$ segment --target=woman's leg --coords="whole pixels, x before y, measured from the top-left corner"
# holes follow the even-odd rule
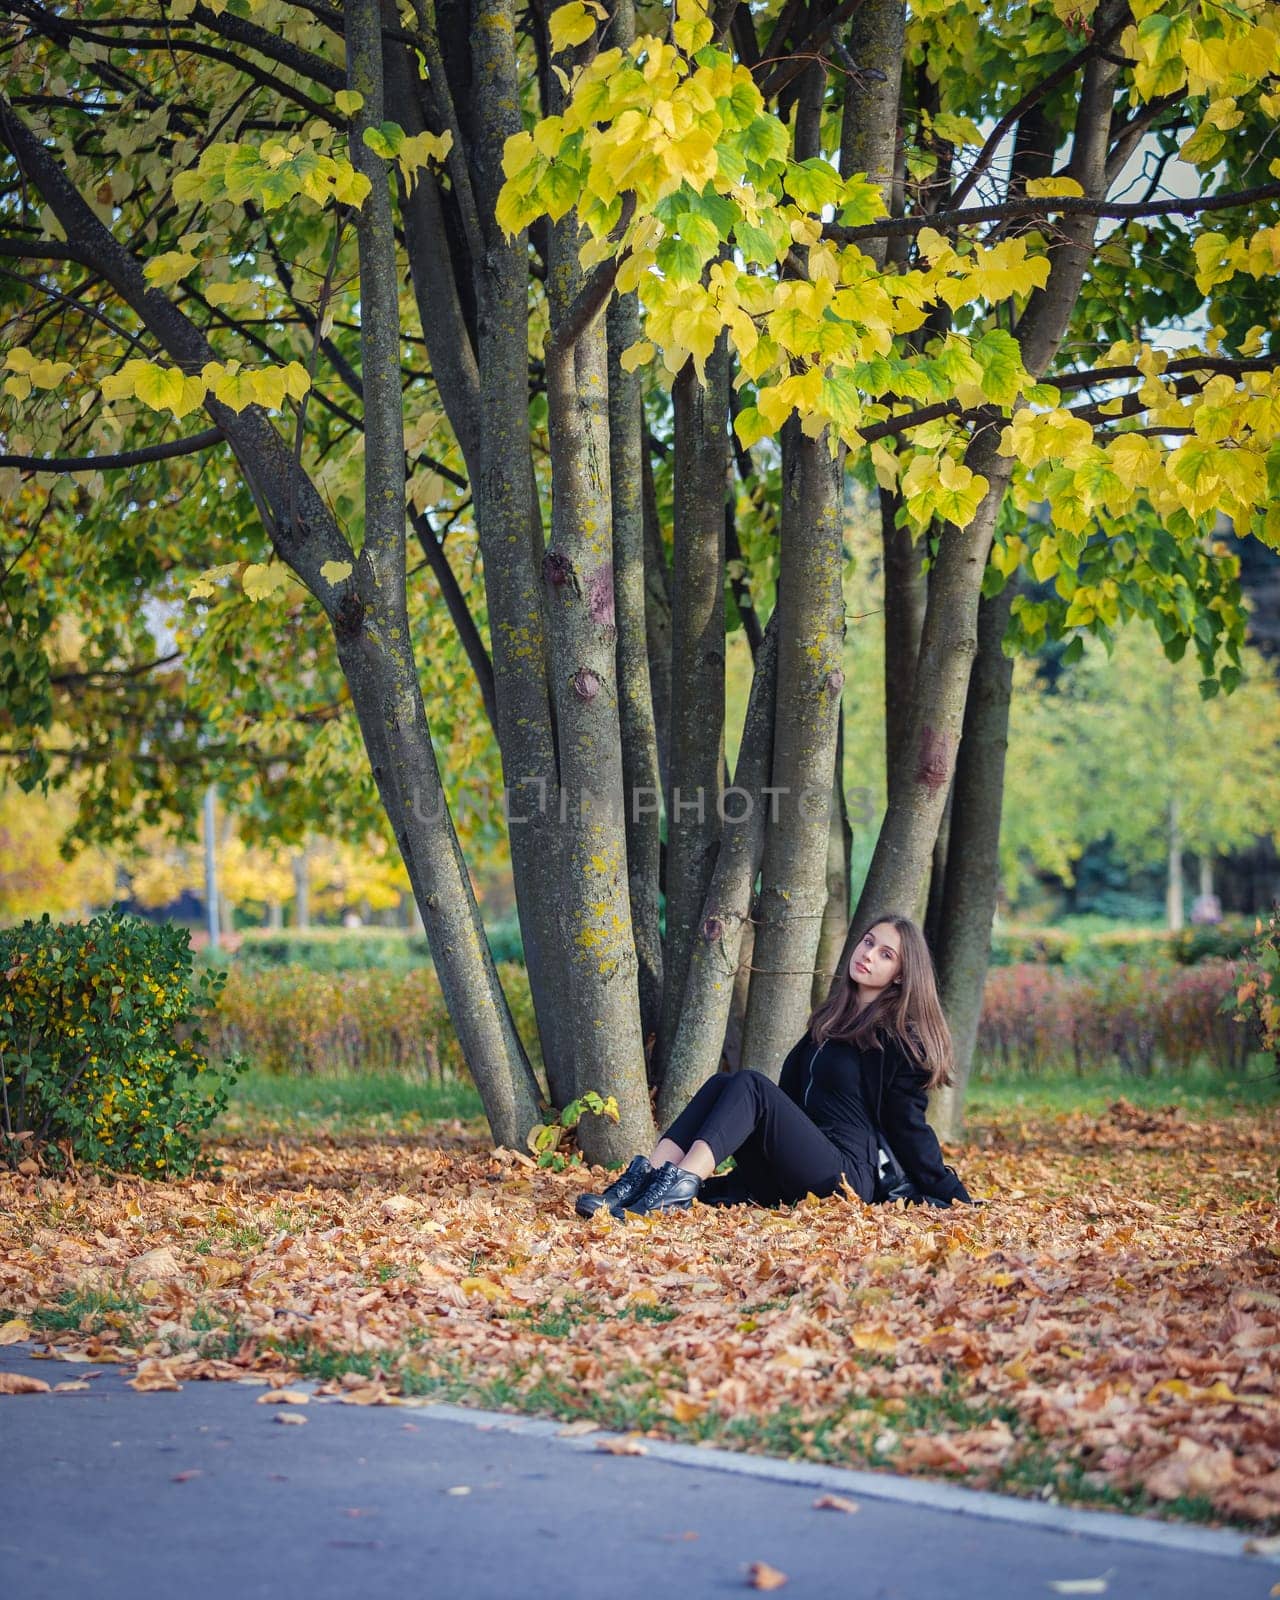
[[[718,1101],[725,1087],[734,1075],[730,1074],[717,1074],[708,1080],[699,1088],[683,1111],[679,1114],[659,1141],[650,1160],[654,1167],[670,1162],[677,1165],[687,1164],[687,1156],[693,1154],[692,1147],[697,1141],[703,1124]],[[707,1176],[717,1163],[713,1161]]]
[[[792,1204],[809,1192],[835,1192],[842,1171],[861,1198],[869,1201],[874,1191],[874,1173],[869,1160],[856,1164],[837,1147],[774,1082],[756,1072],[732,1073],[697,1131],[695,1143],[702,1145],[711,1164],[709,1171],[728,1155],[735,1154],[737,1167],[753,1192]],[[692,1146],[682,1165],[691,1170],[689,1157],[694,1154]]]

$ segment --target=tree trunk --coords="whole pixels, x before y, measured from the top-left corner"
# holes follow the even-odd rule
[[[1012,469],[988,434],[979,433],[966,454],[966,466],[987,479],[988,488],[966,530],[944,527],[931,573],[917,668],[897,773],[890,772],[888,809],[853,924],[916,903],[931,856],[954,765],[970,668],[977,648],[976,629],[979,593],[995,525]],[[1033,292],[1015,330],[1025,365],[1033,377],[1041,377],[1060,346],[1092,255],[1096,217],[1070,216],[1061,223],[1045,288]],[[1087,197],[1104,195],[1118,58],[1098,54],[1086,63],[1078,102],[1069,171]],[[1126,0],[1103,0],[1093,23],[1099,34],[1111,29],[1124,11]]]
[[[302,932],[310,929],[310,850],[308,845],[304,845],[302,849],[293,855],[291,863],[294,881],[294,897],[293,926]]]
[[[637,957],[641,1030],[652,1075],[661,1016],[664,973],[659,896],[661,789],[646,627],[645,546],[642,479],[643,417],[639,375],[622,370],[619,354],[640,337],[637,298],[632,294],[617,298],[608,310],[610,446],[615,604],[618,633],[616,651],[629,891]]]
[[[1167,848],[1166,919],[1169,931],[1180,932],[1184,927],[1183,850],[1182,842],[1180,797],[1175,794],[1170,797],[1168,808]]]
[[[448,1010],[497,1143],[520,1145],[539,1114],[536,1082],[496,974],[466,869],[444,798],[411,646],[406,591],[405,463],[400,373],[399,280],[386,164],[364,142],[363,133],[383,121],[381,27],[377,0],[351,0],[346,9],[347,86],[364,98],[351,122],[352,164],[370,179],[371,192],[357,219],[361,296],[361,351],[365,406],[365,538],[353,573],[358,600],[334,618],[338,652],[380,792],[417,897]]]
[[[673,390],[676,489],[673,562],[672,679],[681,686],[671,705],[669,768],[666,796],[667,835],[666,922],[663,956],[664,987],[655,1079],[661,1083],[679,1025],[691,951],[709,887],[722,832],[720,816],[724,746],[725,667],[724,650],[724,510],[728,461],[728,353],[724,334],[706,364],[706,383],[699,381],[691,360],[677,377]]]
[[[515,13],[511,0],[488,0],[468,33],[471,54],[469,162],[462,146],[451,152],[450,171],[456,197],[474,193],[468,244],[479,330],[473,350],[436,191],[423,173],[403,203],[411,274],[432,367],[447,414],[464,453],[475,501],[475,519],[481,547],[495,684],[496,712],[517,912],[551,1099],[562,1106],[574,1096],[570,1019],[563,1004],[568,970],[558,927],[560,792],[549,682],[544,602],[536,553],[541,543],[540,518],[531,466],[528,406],[528,249],[524,235],[508,242],[494,219],[505,139],[521,127]],[[410,76],[396,99],[397,118],[412,133],[418,112]],[[437,97],[449,97],[443,66],[432,75]]]
[[[843,670],[842,516],[839,478],[826,435],[809,439],[792,418],[784,427],[780,583],[776,610],[779,620],[777,707],[773,750],[772,807],[767,818],[751,986],[749,992],[743,1058],[746,1065],[776,1078],[787,1051],[807,1026],[816,956],[826,901],[828,828]]]
[[[733,787],[725,790],[722,840],[691,952],[679,1025],[659,1096],[659,1123],[665,1128],[703,1082],[716,1071],[725,1046],[731,1008],[736,994],[745,986],[745,963],[751,962],[751,913],[754,886],[762,860],[766,827],[765,802],[771,780],[776,709],[779,632],[780,619],[776,607],[763,636],[753,677]]]
[[[851,887],[850,877],[852,834],[843,784],[844,754],[844,729],[842,701],[837,726],[835,765],[827,853],[827,896],[823,914],[810,1001],[811,1009],[821,1004],[829,993],[849,926]]]
[[[671,577],[661,532],[647,431],[642,452],[642,507],[644,534],[645,626],[659,775],[663,793],[668,792],[671,704],[672,609]]]
[[[913,540],[909,529],[895,526],[896,515],[902,501],[891,489],[879,491],[884,587],[884,670],[885,738],[887,798],[891,801],[905,768],[904,745],[927,599],[927,587],[922,563],[928,552],[925,538]]]
[[[962,1134],[964,1101],[981,1014],[999,880],[999,841],[1014,662],[1001,649],[1017,584],[1011,580],[998,595],[979,602],[978,650],[969,684],[960,750],[951,796],[950,843],[943,885],[938,940],[934,947],[941,997],[952,1035],[955,1054],[954,1083],[934,1096],[930,1115],[942,1137],[955,1141]]]
[[[281,902],[276,897],[268,901],[266,913],[266,927],[272,931],[282,931],[284,926],[283,907]]]
[[[561,935],[569,966],[568,1013],[572,1020],[575,1092],[613,1092],[620,1112],[620,1123],[589,1117],[579,1126],[580,1143],[592,1161],[615,1163],[648,1146],[653,1134],[638,997],[637,958],[631,919],[617,671],[609,439],[608,359],[603,317],[581,315],[582,275],[578,263],[579,229],[572,217],[552,227],[548,282],[551,328],[545,358],[554,497],[551,543],[544,569],[550,593],[553,674],[563,791],[565,800],[558,889]]]
[[[655,1063],[654,1050],[660,1025],[663,984],[659,878],[660,862],[661,787],[647,641],[643,459],[645,438],[641,375],[623,370],[620,354],[641,337],[637,295],[633,293],[614,297],[607,311],[610,463],[615,607],[618,633],[616,649],[628,867],[628,884],[637,957],[641,1029],[651,1079]],[[629,0],[618,0],[610,25],[609,45],[623,48],[635,38],[634,10]]]

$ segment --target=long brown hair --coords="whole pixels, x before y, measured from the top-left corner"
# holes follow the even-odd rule
[[[808,1031],[818,1044],[834,1037],[864,1048],[886,1038],[899,1042],[907,1054],[928,1076],[929,1090],[951,1084],[954,1055],[950,1032],[939,998],[933,961],[921,929],[913,919],[892,912],[870,917],[857,932],[857,943],[877,925],[888,924],[897,930],[901,942],[899,975],[859,1013],[857,989],[845,962],[829,997],[811,1012]]]

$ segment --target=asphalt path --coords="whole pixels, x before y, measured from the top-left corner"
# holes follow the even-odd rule
[[[466,1600],[622,1600],[649,1595],[694,1600],[749,1591],[756,1561],[787,1577],[781,1593],[810,1600],[977,1600],[1095,1593],[1119,1600],[1266,1600],[1280,1577],[1280,1562],[1244,1551],[1245,1535],[1065,1509],[887,1475],[850,1472],[645,1440],[644,1455],[614,1455],[600,1448],[605,1435],[564,1435],[556,1423],[444,1407],[359,1407],[313,1398],[304,1408],[258,1404],[262,1389],[239,1383],[189,1382],[178,1392],[137,1393],[125,1385],[130,1372],[108,1367],[79,1391],[0,1397],[0,1597],[7,1600],[413,1600],[416,1596]],[[0,1368],[58,1382],[82,1380],[86,1368],[40,1358],[30,1345],[0,1349]],[[856,1503],[856,1511],[816,1509],[814,1500],[833,1493]],[[277,1423],[282,1413],[306,1417],[305,1425]]]

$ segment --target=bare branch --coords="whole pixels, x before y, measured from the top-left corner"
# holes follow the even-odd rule
[[[11,468],[38,473],[77,473],[123,469],[200,452],[222,442],[224,438],[221,428],[214,427],[187,438],[165,442],[120,453],[81,457],[42,457],[27,455],[0,455],[0,468]]]
[[[1011,218],[1059,215],[1092,217],[1108,220],[1124,220],[1170,216],[1196,216],[1202,213],[1237,208],[1280,199],[1280,182],[1250,189],[1185,199],[1169,198],[1150,203],[1115,203],[1076,196],[1028,198],[960,210],[947,210],[927,215],[883,218],[873,223],[846,228],[834,223],[823,227],[824,236],[842,244],[882,236],[909,235],[930,227],[942,232],[986,222],[1004,221]]]

